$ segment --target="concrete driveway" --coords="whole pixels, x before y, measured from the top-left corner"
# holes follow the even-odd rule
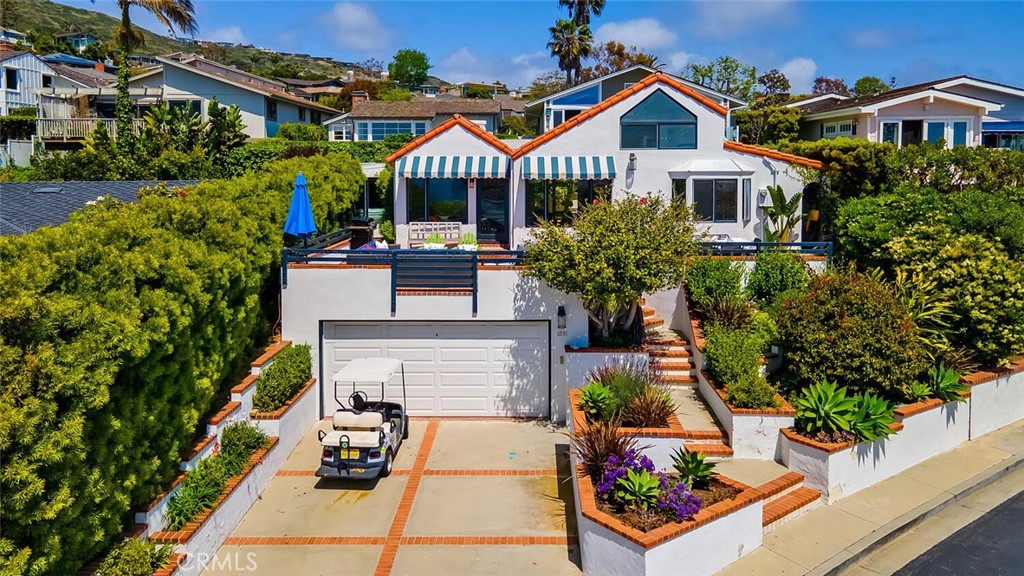
[[[204,574],[234,574],[243,566],[247,574],[360,575],[561,575],[580,574],[572,491],[566,455],[568,441],[559,428],[544,422],[497,420],[460,420],[412,419],[410,434],[397,456],[392,477],[368,482],[317,479],[313,474],[321,453],[315,431],[329,428],[329,422],[321,422],[309,432],[259,500],[240,523]]]

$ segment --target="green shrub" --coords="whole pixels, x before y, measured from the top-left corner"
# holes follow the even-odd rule
[[[157,545],[141,540],[130,538],[115,546],[107,555],[100,564],[96,572],[96,576],[151,576],[158,569],[164,566],[168,561],[173,551],[173,547],[169,545]]]
[[[776,397],[776,391],[760,373],[752,374],[748,373],[736,382],[728,386],[726,390],[726,399],[728,403],[737,408],[752,409],[761,409],[777,407]]]
[[[886,245],[895,267],[937,283],[937,288],[951,305],[946,335],[952,348],[962,348],[980,362],[995,365],[1024,352],[1024,264],[1013,260],[996,244],[978,235],[957,233],[944,226],[921,226],[913,228]]]
[[[393,222],[389,220],[386,220],[380,224],[379,227],[381,234],[387,242],[391,243],[395,242],[395,231]]]
[[[19,116],[13,115],[0,116],[0,142],[5,142],[9,139],[22,140],[29,140],[36,132],[36,120],[35,116]]]
[[[617,415],[629,402],[633,398],[641,394],[653,385],[649,371],[645,365],[640,363],[629,363],[621,365],[612,365],[600,367],[592,372],[590,380],[601,384],[607,388],[611,394],[612,399],[612,411]]]
[[[812,384],[804,389],[801,396],[797,398],[793,405],[797,412],[795,419],[796,430],[809,434],[823,433],[828,434],[843,431],[850,432],[857,403],[857,398],[847,397],[847,387],[839,387],[834,383],[824,379],[819,383]]]
[[[893,410],[887,400],[866,392],[854,397],[855,405],[850,420],[851,430],[859,441],[871,442],[879,438],[888,438],[893,432],[890,425],[895,421]]]
[[[256,382],[256,392],[253,399],[253,405],[256,410],[266,412],[277,410],[293,397],[312,376],[310,345],[294,345],[279,352],[270,365],[261,373]]]
[[[724,258],[700,257],[693,260],[687,270],[685,279],[687,298],[699,310],[706,310],[717,300],[722,300],[733,297],[739,298],[742,294],[743,265]]]
[[[705,367],[718,386],[723,386],[728,389],[735,385],[749,380],[754,376],[759,375],[764,342],[756,333],[745,329],[734,329],[710,324],[705,330],[706,342],[704,353]]]
[[[811,278],[805,293],[786,292],[776,309],[777,319],[785,366],[800,388],[830,378],[855,393],[871,390],[888,399],[901,399],[903,387],[916,379],[927,368],[927,361],[909,312],[893,288],[851,269],[830,272]]]
[[[580,463],[591,477],[600,478],[601,471],[611,455],[622,461],[626,458],[626,453],[636,448],[637,440],[633,434],[619,434],[620,422],[613,420],[596,420],[569,434],[572,452],[578,457]]]
[[[477,238],[475,234],[468,232],[461,235],[459,242],[459,244],[464,245],[477,245]]]
[[[794,289],[802,289],[806,284],[809,277],[805,263],[799,256],[791,252],[780,250],[765,250],[757,254],[755,266],[748,278],[746,289],[751,298],[762,303],[773,303],[778,296],[784,292]]]
[[[749,327],[755,313],[755,309],[752,302],[744,298],[734,296],[730,296],[725,298],[713,300],[711,304],[704,310],[706,323],[737,329]]]
[[[193,470],[189,472],[168,503],[165,515],[168,530],[178,530],[205,510],[211,508],[232,475],[227,465],[231,459],[216,455],[201,460]]]
[[[799,139],[799,127],[800,111],[795,108],[780,106],[768,106],[764,107],[749,107],[733,111],[733,117],[739,128],[740,137],[742,142],[755,145],[776,144],[782,142],[795,141]]]
[[[714,477],[714,469],[716,465],[714,462],[706,462],[704,453],[697,451],[688,451],[684,452],[682,448],[676,448],[671,455],[674,470],[678,473],[682,482],[692,489],[706,487]]]
[[[675,413],[676,405],[668,391],[663,385],[653,383],[637,394],[629,398],[622,407],[621,412],[622,422],[627,425],[642,428],[667,426],[669,417]]]
[[[424,243],[427,244],[445,244],[445,240],[441,234],[435,232],[430,234],[425,238]]]
[[[1002,190],[1004,195],[1019,202],[1024,200],[1024,152],[1005,149],[997,149],[969,146],[959,146],[949,149],[929,144],[902,147],[886,159],[893,188],[904,185],[917,188],[931,188],[949,192],[963,190],[971,187],[990,192]]]
[[[122,535],[130,510],[153,499],[177,473],[181,455],[191,444],[200,421],[266,339],[276,311],[275,281],[283,245],[281,233],[297,168],[307,173],[317,223],[328,227],[333,206],[348,206],[360,194],[364,177],[357,162],[344,155],[315,159],[293,159],[286,168],[271,166],[265,174],[201,184],[183,196],[150,194],[136,203],[100,202],[74,214],[68,223],[19,236],[0,237],[3,280],[0,285],[0,363],[4,392],[0,397],[0,447],[4,460],[0,483],[3,511],[0,562],[11,573],[72,574]]]
[[[241,471],[241,467],[255,451],[263,447],[267,439],[266,434],[253,423],[245,422],[235,422],[225,427],[221,434],[221,457],[231,458],[233,466],[238,466],[238,469],[231,469],[232,475],[236,474]]]
[[[276,137],[287,140],[304,142],[327,141],[327,131],[325,127],[319,124],[295,123],[284,123],[279,126]]]
[[[260,171],[264,165],[277,159],[289,149],[298,146],[312,146],[327,153],[344,153],[360,162],[384,162],[386,157],[398,149],[408,141],[408,137],[394,138],[388,137],[384,142],[315,141],[302,143],[281,138],[270,138],[251,141],[230,151],[224,161],[225,176],[240,176],[246,173]]]

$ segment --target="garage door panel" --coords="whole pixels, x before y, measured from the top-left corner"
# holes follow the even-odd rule
[[[503,323],[499,322],[447,323],[382,323],[372,326],[356,323],[332,323],[325,326],[325,359],[324,374],[328,378],[352,359],[362,357],[394,357],[405,361],[407,407],[411,415],[454,416],[547,416],[549,411],[548,340],[548,323]],[[387,385],[387,398],[400,399],[402,395],[401,375]],[[333,394],[325,389],[325,406],[328,413],[334,409]],[[342,397],[348,398],[350,386]],[[377,396],[366,391],[372,400]]]

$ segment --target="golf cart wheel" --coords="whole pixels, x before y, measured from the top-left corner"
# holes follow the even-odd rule
[[[405,440],[409,438],[409,421],[406,415],[403,419],[402,439]]]
[[[391,474],[393,467],[393,451],[389,448],[386,452],[384,464],[379,475],[381,477],[387,477]]]

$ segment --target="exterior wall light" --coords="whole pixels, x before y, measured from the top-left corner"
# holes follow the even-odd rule
[[[631,152],[629,156],[629,163],[627,169],[631,171],[635,171],[637,166],[637,157],[635,153]]]
[[[557,309],[557,329],[566,329],[566,311],[564,306],[560,305]]]

